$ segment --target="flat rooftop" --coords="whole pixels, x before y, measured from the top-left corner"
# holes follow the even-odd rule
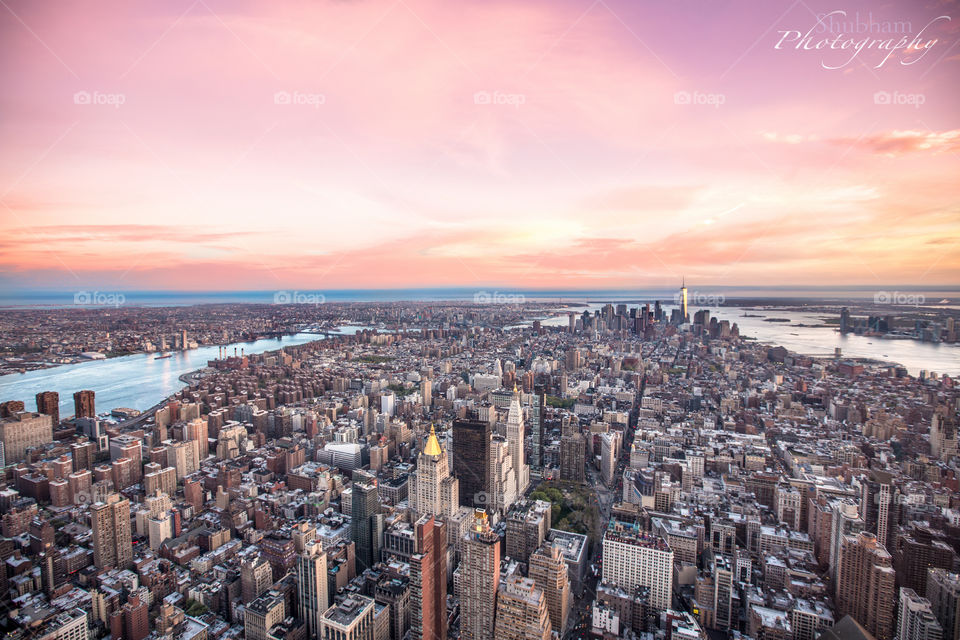
[[[341,602],[329,608],[324,615],[324,620],[335,623],[340,626],[346,627],[350,625],[359,618],[369,609],[373,606],[374,600],[365,596],[355,594],[351,594]]]
[[[571,562],[578,563],[585,553],[587,544],[587,537],[588,536],[551,528],[548,532],[547,538],[554,546],[558,546],[561,550],[565,559]]]

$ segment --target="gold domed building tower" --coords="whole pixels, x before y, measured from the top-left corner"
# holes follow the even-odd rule
[[[458,509],[459,483],[457,479],[450,475],[448,457],[440,444],[433,425],[431,425],[430,433],[423,449],[418,456],[416,470],[414,474],[410,505],[418,516],[429,515],[438,516],[446,518],[454,514]]]

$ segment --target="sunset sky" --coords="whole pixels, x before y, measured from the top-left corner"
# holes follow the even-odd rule
[[[899,0],[895,2],[640,0],[317,0],[254,2],[246,0],[74,1],[0,0],[0,289],[201,290],[463,286],[602,288],[674,285],[679,279],[713,285],[960,284],[960,4],[954,0]],[[813,43],[867,22],[885,33],[855,34],[853,39],[919,37],[929,47],[918,51],[798,49],[790,32],[812,32]]]

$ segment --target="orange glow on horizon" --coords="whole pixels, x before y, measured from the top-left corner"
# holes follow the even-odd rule
[[[944,42],[917,64],[856,64],[831,72],[805,52],[774,48],[778,29],[798,29],[812,18],[804,6],[788,12],[742,0],[700,11],[611,0],[588,7],[572,0],[456,4],[441,1],[272,4],[178,1],[153,5],[108,1],[91,5],[13,1],[0,10],[0,72],[6,80],[0,104],[0,288],[209,290],[391,288],[498,285],[528,288],[619,288],[689,281],[717,285],[913,283],[932,287],[960,283],[960,86],[955,81],[960,55],[940,56],[955,41],[960,15],[930,27]],[[852,5],[887,19],[926,25],[932,10],[904,0],[880,8],[861,0]],[[835,10],[827,1],[811,0],[811,11]]]

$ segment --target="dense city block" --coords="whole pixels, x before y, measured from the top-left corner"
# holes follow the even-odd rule
[[[3,474],[0,589],[7,638],[83,639],[405,640],[596,637],[787,640],[860,637],[881,640],[958,640],[960,636],[960,484],[957,477],[959,395],[952,377],[828,355],[813,358],[744,338],[737,324],[679,306],[609,304],[590,309],[513,305],[369,303],[315,308],[281,307],[269,327],[324,327],[313,341],[258,353],[219,352],[178,391],[143,412],[98,406],[96,389],[79,389],[68,399],[53,390],[0,403]],[[234,317],[234,328],[264,316],[256,307]],[[204,316],[195,308],[174,315]],[[217,325],[216,313],[200,325]]]

